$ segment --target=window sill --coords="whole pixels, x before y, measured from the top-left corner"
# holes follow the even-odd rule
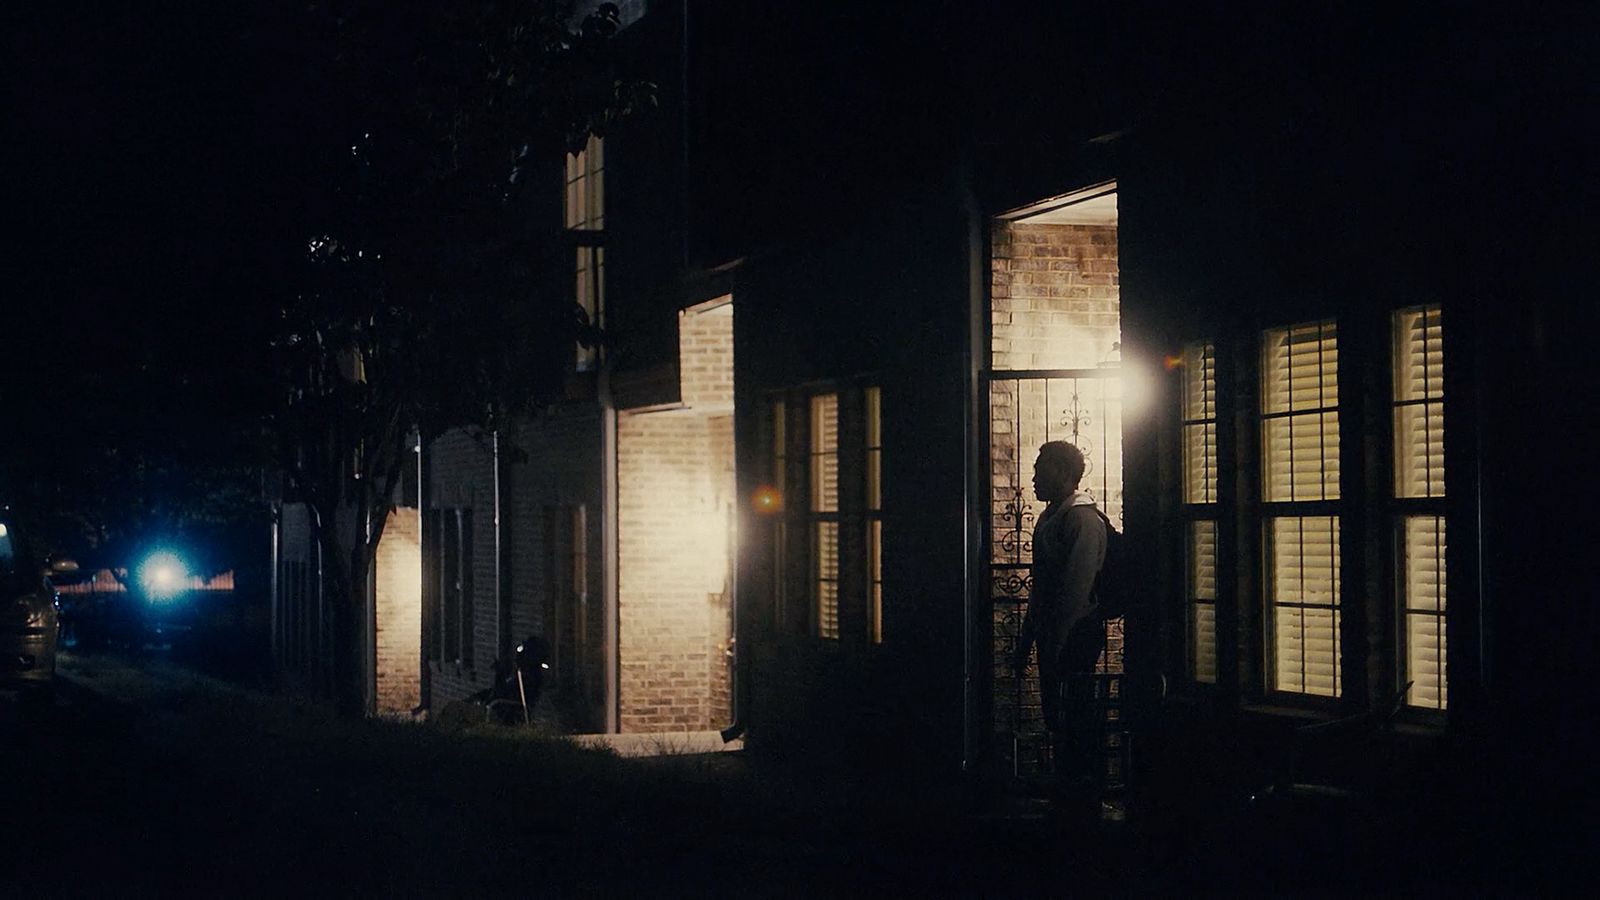
[[[1238,709],[1242,715],[1277,721],[1290,720],[1305,723],[1332,721],[1347,714],[1333,709],[1318,709],[1263,702],[1242,703]]]

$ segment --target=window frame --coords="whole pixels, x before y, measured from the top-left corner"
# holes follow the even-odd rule
[[[1219,618],[1220,596],[1224,588],[1222,577],[1223,552],[1221,538],[1223,513],[1221,447],[1222,416],[1218,350],[1215,340],[1199,339],[1185,344],[1182,348],[1180,386],[1178,393],[1179,453],[1178,506],[1182,527],[1180,559],[1182,563],[1182,574],[1179,580],[1183,605],[1184,645],[1182,653],[1184,677],[1191,685],[1210,690],[1222,680],[1221,662],[1222,640]],[[1210,425],[1209,450],[1213,470],[1209,499],[1196,502],[1190,484],[1190,429]],[[1198,526],[1209,522],[1212,530],[1212,597],[1204,600],[1197,597],[1194,586],[1196,534]],[[1210,396],[1200,406],[1208,415],[1192,418],[1190,400],[1192,351],[1197,351],[1204,371],[1209,372]],[[1198,670],[1199,608],[1207,604],[1211,611],[1212,670],[1209,679],[1201,677]]]
[[[605,205],[605,183],[604,138],[590,134],[582,150],[565,154],[563,190],[563,224],[575,250],[572,296],[577,306],[584,310],[592,326],[601,327],[605,316]],[[574,370],[579,372],[592,371],[600,362],[599,348],[579,344],[575,349]],[[575,190],[582,193],[574,198]]]
[[[765,438],[769,441],[770,467],[781,510],[771,531],[774,622],[781,634],[802,635],[831,644],[882,642],[882,603],[881,552],[883,508],[869,509],[871,452],[881,453],[881,446],[868,448],[868,392],[877,391],[877,402],[882,404],[881,386],[874,380],[815,382],[767,393]],[[827,452],[814,450],[814,399],[834,396],[834,469],[837,481],[835,509],[815,510],[816,455]],[[831,525],[837,535],[835,568],[836,634],[825,628],[818,574],[821,562],[819,528]],[[874,535],[879,539],[874,561]]]
[[[1255,436],[1256,497],[1253,526],[1257,532],[1259,587],[1256,600],[1261,618],[1258,686],[1262,696],[1272,702],[1293,706],[1334,707],[1347,700],[1344,619],[1348,616],[1343,546],[1346,497],[1342,482],[1344,466],[1340,455],[1344,452],[1345,399],[1340,383],[1343,362],[1336,357],[1330,374],[1318,356],[1319,401],[1315,407],[1295,409],[1293,381],[1288,382],[1286,409],[1269,412],[1269,338],[1275,331],[1287,336],[1297,330],[1316,326],[1318,343],[1324,341],[1323,329],[1331,326],[1336,354],[1342,332],[1347,332],[1338,316],[1323,316],[1260,327],[1255,330],[1255,377],[1257,393],[1254,412]],[[1324,517],[1333,522],[1331,580],[1335,588],[1332,604],[1314,604],[1299,600],[1281,603],[1276,596],[1277,565],[1274,528],[1278,521],[1298,520],[1303,541],[1305,523]],[[1278,609],[1328,609],[1332,614],[1333,655],[1333,694],[1279,688]],[[1294,496],[1294,474],[1291,462],[1289,499],[1272,499],[1269,422],[1318,415],[1321,486],[1320,497],[1303,499]],[[1334,446],[1330,455],[1326,442],[1326,418],[1330,414],[1335,415]],[[1327,467],[1330,460],[1340,468],[1333,495],[1329,496]],[[1321,398],[1326,384],[1332,384],[1337,397],[1331,406]],[[1290,425],[1291,461],[1293,433]]]
[[[430,641],[430,660],[442,664],[453,664],[462,669],[472,669],[474,662],[474,633],[476,614],[474,599],[474,577],[475,551],[473,511],[470,507],[442,507],[431,509],[424,522],[425,569],[431,602],[427,603],[430,616],[436,624],[435,640]]]
[[[1450,500],[1442,470],[1437,494],[1430,490],[1422,495],[1403,495],[1400,432],[1401,409],[1437,403],[1440,419],[1440,467],[1448,467],[1448,398],[1445,391],[1444,360],[1447,353],[1443,303],[1435,301],[1393,308],[1388,314],[1390,387],[1387,418],[1390,432],[1388,503],[1392,557],[1393,660],[1394,691],[1411,681],[1409,619],[1416,614],[1435,617],[1441,644],[1440,705],[1432,706],[1413,703],[1409,692],[1402,705],[1407,718],[1428,723],[1441,723],[1449,713],[1449,646],[1447,633],[1450,604],[1447,552]],[[1399,331],[1400,316],[1415,313],[1428,314],[1430,310],[1439,320],[1440,381],[1436,394],[1425,393],[1421,399],[1401,399],[1399,381],[1400,355],[1403,343]],[[1436,610],[1412,609],[1407,589],[1407,521],[1416,517],[1437,519],[1437,564],[1443,587],[1436,595]]]

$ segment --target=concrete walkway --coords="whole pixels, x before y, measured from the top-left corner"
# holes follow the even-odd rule
[[[585,746],[609,748],[622,757],[652,757],[737,751],[743,749],[743,738],[737,738],[725,743],[718,731],[605,734],[572,735],[572,741]]]

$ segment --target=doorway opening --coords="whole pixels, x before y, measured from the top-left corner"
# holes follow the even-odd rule
[[[1019,778],[1043,774],[1053,769],[1052,752],[1041,708],[1036,661],[1019,678],[1009,664],[1018,643],[1032,585],[1033,525],[1045,508],[1032,489],[1032,463],[1040,443],[1065,439],[1082,449],[1087,464],[1081,488],[1121,528],[1123,383],[1120,370],[1120,293],[1117,197],[1113,182],[1032,204],[991,222],[989,336],[982,382],[987,393],[986,464],[981,468],[986,500],[984,602],[990,605],[990,733],[996,756]],[[1106,649],[1099,662],[1100,672],[1122,672],[1123,635],[1120,619],[1107,624]]]

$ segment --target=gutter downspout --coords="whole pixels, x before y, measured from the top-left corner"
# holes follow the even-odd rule
[[[507,609],[504,589],[503,540],[504,519],[502,515],[501,472],[502,461],[500,443],[500,431],[497,426],[491,433],[492,459],[492,473],[495,585],[495,643],[497,658],[507,658],[508,643],[505,622]]]
[[[742,663],[743,655],[740,651],[738,573],[738,532],[741,512],[737,503],[732,503],[728,518],[729,523],[727,557],[729,569],[727,590],[730,614],[730,642],[728,652],[731,724],[719,732],[722,742],[727,743],[743,735],[747,727],[742,702],[744,693],[741,689],[741,683],[744,679]],[[734,418],[735,497],[739,496],[737,485],[737,414]]]
[[[307,504],[308,509],[316,520],[313,543],[316,553],[316,610],[317,620],[316,635],[318,647],[316,657],[318,693],[328,692],[332,685],[332,677],[331,640],[327,630],[325,610],[325,564],[323,548],[322,530],[324,526],[320,512],[311,505]]]
[[[282,669],[282,641],[279,633],[282,626],[282,614],[280,608],[280,595],[279,571],[281,558],[282,500],[274,501],[271,510],[271,517],[269,561],[270,566],[269,577],[270,654],[276,680],[277,670]]]
[[[979,502],[983,466],[978,465],[983,448],[979,446],[977,430],[978,408],[981,396],[977,350],[986,333],[985,287],[983,281],[983,228],[978,201],[972,190],[969,164],[963,163],[959,173],[960,203],[966,219],[967,250],[968,334],[963,351],[963,418],[965,515],[963,521],[964,564],[962,719],[962,772],[973,772],[977,764],[977,681],[980,663],[976,649],[977,634],[975,626],[980,572],[978,538],[983,532]]]
[[[365,621],[363,649],[363,714],[370,717],[376,713],[376,642],[377,620],[376,610],[377,572],[377,548],[372,546],[373,518],[370,508],[365,513],[365,539],[367,546],[372,547],[367,563],[368,569],[364,578],[364,615]]]
[[[428,482],[426,476],[422,437],[419,424],[414,435],[413,451],[416,457],[418,534],[419,544],[419,583],[425,585],[428,572],[426,529],[426,521]],[[413,711],[413,716],[425,715],[431,708],[431,674],[428,642],[433,636],[427,627],[428,617],[426,604],[422,602],[419,606],[419,639],[417,663],[419,679],[418,706]],[[421,592],[426,598],[426,588]]]

